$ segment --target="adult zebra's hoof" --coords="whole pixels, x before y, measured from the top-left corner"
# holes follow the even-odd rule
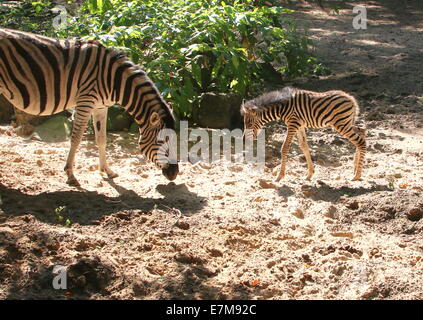
[[[117,175],[119,174],[114,173],[112,170],[107,167],[101,168],[100,166],[100,172],[102,173],[106,173],[108,179],[113,179],[119,176]]]
[[[119,176],[119,175],[113,172],[109,172],[108,174],[107,172],[107,176],[109,179],[113,179]]]

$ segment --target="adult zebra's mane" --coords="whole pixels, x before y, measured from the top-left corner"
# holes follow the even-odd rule
[[[254,99],[245,102],[241,108],[241,114],[246,109],[263,109],[267,106],[276,103],[282,103],[287,101],[292,98],[295,93],[299,91],[299,89],[290,87],[284,87],[283,89],[279,90],[272,91],[264,94]]]
[[[164,109],[166,113],[166,118],[164,119],[167,128],[173,128],[175,125],[175,118],[173,113],[173,109],[171,107],[164,99],[158,89],[147,75],[140,65],[134,63],[128,56],[125,51],[120,50],[116,49],[108,49],[109,53],[114,61],[118,61],[119,65],[126,65],[133,70],[134,73],[138,73],[143,74],[149,79],[152,88],[157,91],[157,96],[162,103],[161,104]]]

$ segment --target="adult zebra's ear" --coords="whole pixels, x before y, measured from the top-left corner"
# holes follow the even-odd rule
[[[157,112],[153,112],[150,117],[149,119],[151,127],[152,126],[157,126],[160,122],[160,117],[158,113]]]

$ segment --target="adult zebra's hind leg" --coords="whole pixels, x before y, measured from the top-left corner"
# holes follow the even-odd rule
[[[362,174],[362,170],[366,151],[365,130],[349,125],[344,126],[338,126],[333,128],[337,131],[343,136],[349,140],[356,148],[356,152],[354,156],[354,174],[353,181],[360,180]]]
[[[76,152],[81,140],[87,126],[88,121],[91,115],[92,107],[88,106],[77,106],[75,109],[74,116],[72,132],[71,137],[71,145],[66,164],[64,169],[68,177],[67,184],[75,186],[79,186],[79,183],[75,177],[73,173],[73,169],[74,165]]]
[[[108,178],[114,178],[119,176],[111,170],[108,166],[106,160],[106,149],[107,137],[106,133],[107,127],[107,114],[108,108],[101,108],[99,109],[93,109],[93,123],[95,131],[96,140],[99,150],[99,170],[102,172],[106,172]]]
[[[307,163],[308,171],[307,180],[310,180],[314,173],[314,167],[312,161],[306,136],[305,128],[300,128],[297,134],[297,138],[299,143],[299,146],[305,156]]]

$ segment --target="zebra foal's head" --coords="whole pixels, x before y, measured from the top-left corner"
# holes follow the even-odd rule
[[[258,107],[254,105],[253,101],[246,101],[248,102],[243,101],[242,103],[240,112],[244,119],[244,136],[248,139],[255,139],[261,131],[262,125],[260,121],[260,111]]]
[[[151,111],[147,118],[143,123],[139,123],[139,128],[140,134],[139,143],[141,151],[148,159],[154,163],[161,169],[164,176],[171,181],[175,179],[179,171],[178,163],[177,161],[176,146],[175,120],[170,110],[165,110],[166,108],[159,110]]]

